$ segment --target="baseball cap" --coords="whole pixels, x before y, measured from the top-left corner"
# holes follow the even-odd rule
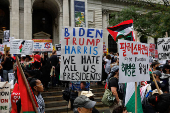
[[[118,69],[119,71],[119,66],[115,65],[117,66],[112,67],[111,69],[111,73],[113,73],[117,71]]]
[[[94,101],[92,101],[87,97],[83,95],[81,95],[79,96],[75,99],[73,104],[75,108],[82,107],[89,109],[89,108],[93,108],[95,106],[96,102]]]
[[[90,97],[95,95],[90,91],[83,91],[82,90],[81,95],[83,95],[87,97]]]
[[[154,71],[153,70],[153,74],[155,74],[160,77],[162,76],[161,72],[158,70]]]

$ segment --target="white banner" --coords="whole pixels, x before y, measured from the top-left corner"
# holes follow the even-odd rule
[[[10,98],[9,100],[10,92],[10,84],[5,82],[0,82],[0,113],[9,113],[9,108]]]
[[[14,74],[15,73],[8,73],[8,77],[9,81],[10,83],[10,81],[15,79]]]
[[[15,39],[14,39],[10,41],[10,53],[13,54],[19,54],[32,55],[33,49],[33,41],[31,40]]]
[[[158,38],[157,42],[158,52],[158,59],[161,60],[170,60],[170,38]]]
[[[103,44],[103,30],[99,29],[89,28],[82,28],[74,27],[76,28],[70,27],[66,27],[62,29],[61,46],[61,55],[60,74],[60,80],[67,81],[101,81],[102,71],[102,64]]]
[[[149,71],[149,45],[147,44],[137,42],[122,40],[118,40],[119,48],[119,81],[120,83],[133,82],[148,81],[150,80]]]

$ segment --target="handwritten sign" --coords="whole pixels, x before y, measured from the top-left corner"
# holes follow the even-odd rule
[[[0,113],[9,113],[9,105],[10,99],[9,101],[10,91],[10,84],[5,82],[0,82]]]
[[[122,59],[120,60],[119,61],[119,81],[120,83],[133,82],[147,81],[150,80],[149,73],[149,45],[147,44],[137,42],[122,40],[118,40],[119,48],[119,59]]]
[[[158,38],[157,42],[158,52],[158,59],[161,60],[170,60],[170,38]]]
[[[103,44],[103,30],[91,28],[87,29],[88,28],[81,28],[75,27],[77,28],[70,27],[66,27],[62,29],[61,48],[61,53],[60,76],[60,80],[67,81],[101,81],[102,71],[102,62]]]
[[[14,74],[15,73],[8,73],[9,83],[10,81],[15,79]]]
[[[55,44],[55,45],[57,56],[61,56],[61,44]]]
[[[34,43],[33,47],[33,51],[39,51],[37,52],[42,51],[43,51],[46,52],[44,51],[48,52],[53,50],[52,41],[52,39],[33,39]]]
[[[10,41],[10,53],[13,54],[19,54],[32,55],[33,49],[33,41],[31,40],[15,39],[14,39]]]
[[[154,55],[155,53],[155,44],[151,43],[149,45],[149,51],[151,55]]]

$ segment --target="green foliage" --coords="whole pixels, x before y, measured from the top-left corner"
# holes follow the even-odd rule
[[[121,22],[126,20],[133,19],[134,23],[133,25],[135,30],[141,33],[141,35],[150,36],[154,38],[161,38],[165,36],[165,32],[168,32],[169,36],[170,34],[170,7],[168,6],[156,4],[157,5],[149,3],[147,6],[140,8],[133,6],[129,6],[131,7],[126,8],[119,12],[116,12],[112,14],[111,15],[112,18],[110,18],[109,23],[109,24],[113,26]]]

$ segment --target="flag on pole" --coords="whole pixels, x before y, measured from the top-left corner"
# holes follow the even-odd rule
[[[22,108],[23,113],[35,113],[35,111],[30,97],[27,90],[26,85],[24,81],[20,71],[18,67],[17,66],[17,71],[18,81],[20,93],[21,102]],[[33,94],[33,91],[32,94],[34,101],[36,105],[37,108],[38,106],[38,105],[35,98]],[[32,92],[31,88],[30,89]]]
[[[127,20],[120,23],[119,24],[112,27],[108,27],[107,29],[110,34],[114,39],[115,41],[122,38],[127,39],[128,37],[133,38],[128,40],[135,41],[135,37],[133,31],[133,20],[131,19],[132,20]]]
[[[127,83],[126,92],[125,101],[125,105],[128,112],[136,113],[135,112],[135,82],[129,82],[131,83]],[[137,113],[143,113],[143,111],[141,101],[140,90],[140,86],[138,83],[137,87],[138,85],[137,90]]]

